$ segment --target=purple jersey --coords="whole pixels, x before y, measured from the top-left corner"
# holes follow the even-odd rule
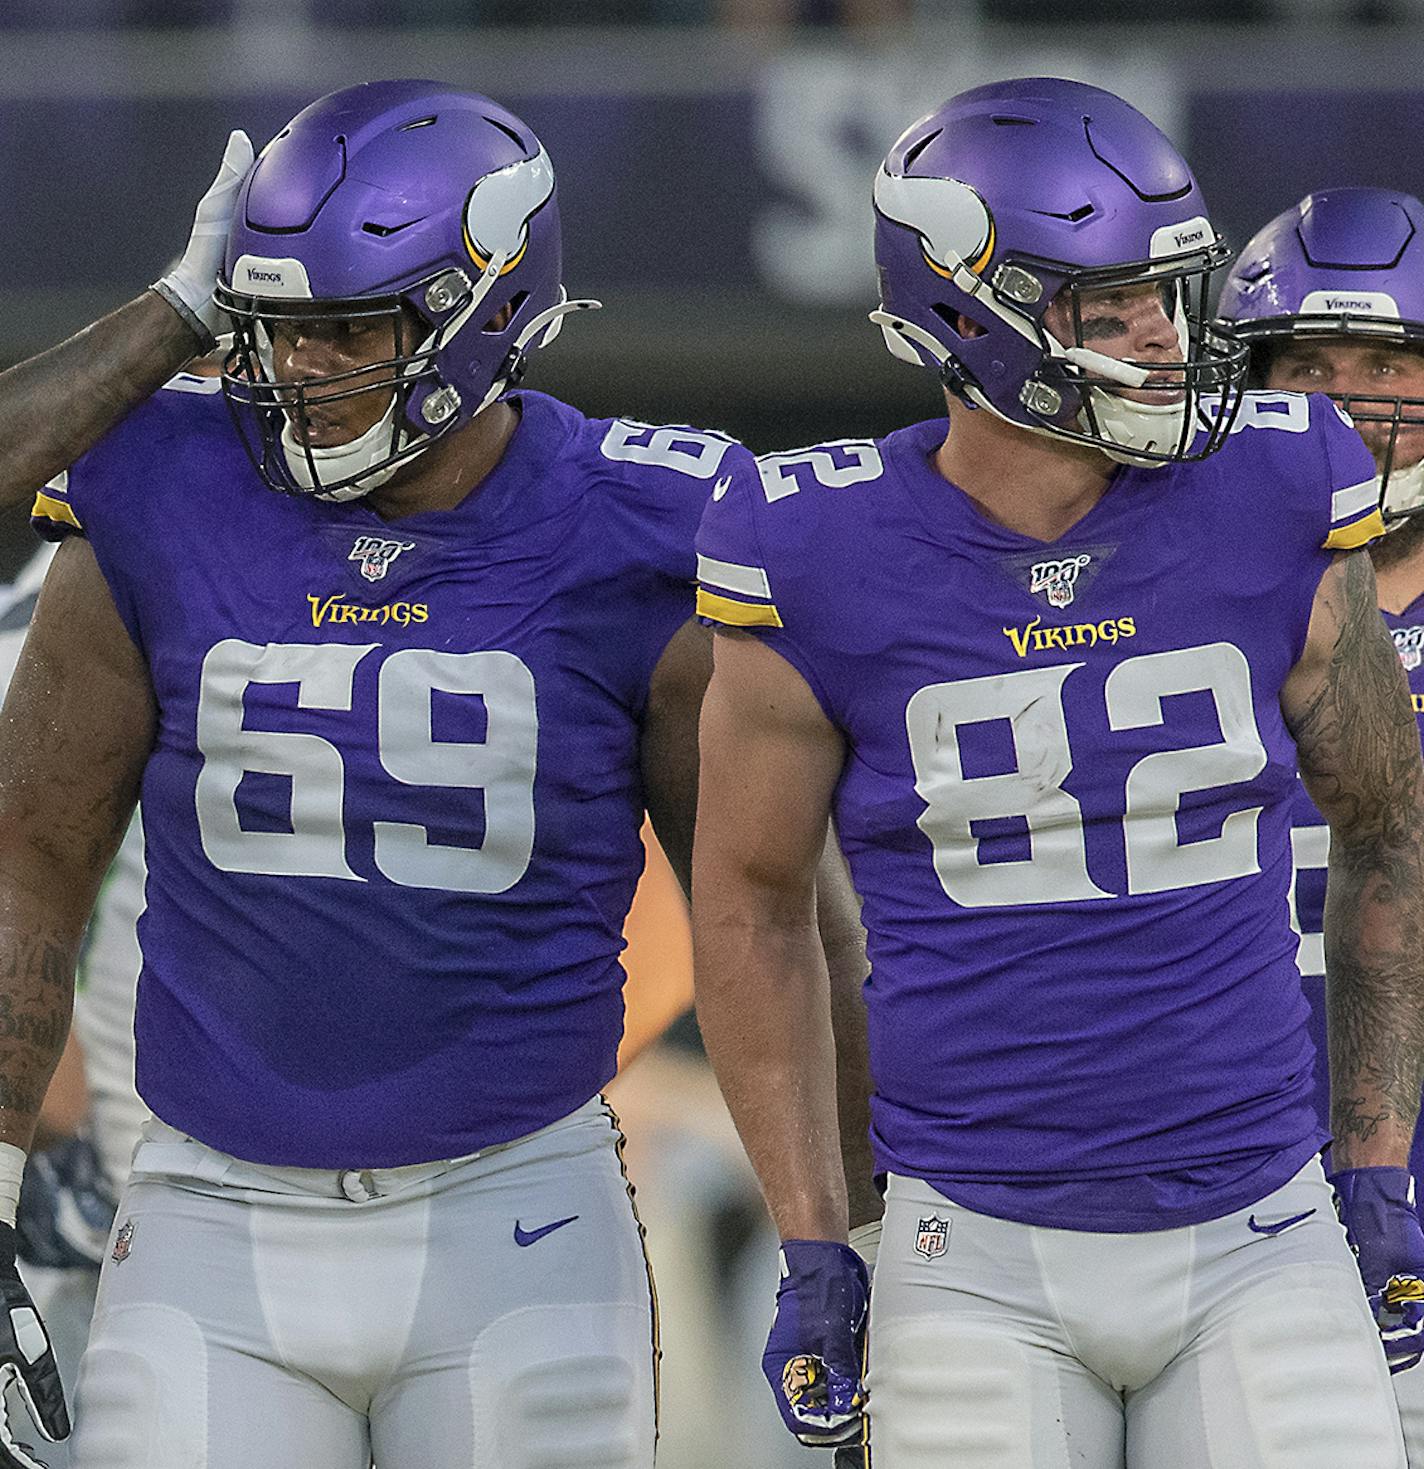
[[[1103,1231],[1159,1230],[1217,1217],[1262,1197],[1290,1178],[1323,1141],[1311,1101],[1311,1050],[1287,907],[1295,752],[1278,696],[1304,645],[1313,595],[1333,548],[1363,544],[1379,529],[1369,453],[1326,398],[1262,393],[1248,398],[1226,447],[1206,461],[1151,470],[1121,469],[1100,502],[1056,543],[1039,543],[989,522],[933,466],[943,421],[910,427],[877,442],[843,442],[760,460],[761,482],[709,502],[699,535],[700,611],[712,620],[755,630],[800,671],[848,745],[834,810],[869,930],[874,1143],[880,1168],[924,1179],[970,1209],[1035,1224]]]
[[[1329,845],[1329,832],[1303,785],[1298,785],[1295,797],[1292,838],[1295,866],[1293,910],[1301,936],[1298,962],[1311,1012],[1311,1032],[1316,1047],[1315,1070],[1315,1096],[1321,1127],[1329,1131],[1330,1121],[1324,958],[1322,923]],[[1408,678],[1414,710],[1424,739],[1424,597],[1419,598],[1401,614],[1381,613],[1390,630]],[[1418,1129],[1415,1136],[1410,1165],[1424,1199],[1424,1129]]]
[[[178,378],[40,496],[35,515],[55,533],[83,529],[155,684],[159,730],[141,792],[149,871],[136,1028],[138,1089],[162,1120],[220,1149],[257,1162],[314,1167],[393,1166],[459,1155],[536,1130],[585,1103],[613,1074],[622,1021],[622,926],[642,866],[640,728],[652,670],[675,630],[692,615],[696,523],[711,485],[757,475],[749,452],[722,435],[588,418],[541,394],[514,395],[523,417],[498,467],[458,508],[384,522],[362,500],[336,505],[272,493],[252,472],[214,382]]]

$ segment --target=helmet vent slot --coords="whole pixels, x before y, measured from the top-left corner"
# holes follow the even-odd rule
[[[994,115],[991,120],[995,126],[1031,126],[1036,125],[1037,119],[1010,115]]]
[[[421,217],[394,224],[384,224],[374,221],[365,221],[361,227],[363,232],[380,238],[384,238],[394,235],[420,222],[425,217]]]
[[[908,170],[914,163],[920,155],[940,134],[942,130],[936,129],[914,144],[906,153],[902,165],[904,170]]]
[[[484,120],[511,139],[514,143],[522,149],[527,149],[526,141],[513,129],[495,118],[486,115]]]
[[[1091,202],[1086,202],[1073,210],[1066,212],[1061,212],[1037,210],[1031,212],[1047,217],[1059,219],[1069,222],[1079,222],[1094,213],[1095,207]]]
[[[431,115],[408,123],[401,126],[398,131],[405,132],[432,126],[438,121],[438,115]]]

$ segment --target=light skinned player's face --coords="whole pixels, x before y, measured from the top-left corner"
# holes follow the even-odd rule
[[[1143,282],[1079,292],[1081,345],[1106,356],[1147,366],[1153,363],[1180,363],[1183,351],[1174,320],[1175,284]],[[1138,389],[1114,388],[1123,398],[1141,402],[1162,404],[1180,401],[1184,393],[1181,374],[1161,370],[1148,380],[1162,386]],[[1050,304],[1042,319],[1045,327],[1064,347],[1078,345],[1071,296],[1065,290]]]
[[[1424,399],[1424,353],[1402,344],[1336,338],[1304,339],[1286,343],[1273,354],[1263,384],[1268,389],[1348,395],[1380,399],[1409,398]],[[1412,415],[1421,419],[1419,424],[1401,426],[1395,450],[1394,468],[1406,468],[1424,459],[1424,409],[1414,409]],[[1382,470],[1389,443],[1390,425],[1357,420],[1356,427]],[[1387,411],[1387,404],[1360,404],[1362,409]]]

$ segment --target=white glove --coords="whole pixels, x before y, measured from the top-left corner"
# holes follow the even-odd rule
[[[205,351],[211,349],[220,321],[220,312],[213,300],[213,291],[222,263],[229,227],[237,195],[254,162],[253,146],[245,131],[236,130],[230,133],[218,173],[197,206],[193,228],[185,251],[175,267],[152,286],[182,317],[199,337]]]

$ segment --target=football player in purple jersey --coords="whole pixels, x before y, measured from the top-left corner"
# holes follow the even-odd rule
[[[1252,350],[1252,381],[1262,389],[1327,392],[1350,414],[1376,460],[1379,501],[1387,534],[1371,544],[1379,604],[1408,678],[1414,710],[1424,731],[1424,508],[1424,204],[1410,195],[1379,188],[1350,187],[1316,191],[1266,225],[1250,242],[1228,275],[1217,310]],[[1296,856],[1295,911],[1302,937],[1298,961],[1311,1005],[1318,1054],[1323,1050],[1327,1014],[1322,919],[1329,832],[1307,792],[1298,791],[1292,842]],[[1397,1331],[1390,1350],[1410,1464],[1424,1466],[1424,1371],[1417,1371],[1420,1335]],[[1377,1291],[1382,1264],[1375,1241],[1346,1214],[1355,1232],[1367,1286]],[[1417,1129],[1408,1172],[1394,1175],[1392,1193],[1407,1195],[1424,1174],[1424,1142]],[[1323,1119],[1329,1117],[1329,1072],[1317,1055],[1317,1104]],[[1382,1220],[1403,1217],[1393,1209]]]
[[[693,618],[694,536],[704,501],[757,476],[751,454],[724,434],[585,415],[519,385],[526,357],[586,303],[565,296],[554,169],[531,129],[489,99],[428,81],[357,85],[311,104],[265,148],[239,193],[216,294],[237,330],[222,382],[179,376],[37,497],[36,523],[62,539],[13,681],[0,742],[0,1006],[0,1140],[23,1150],[66,1026],[75,953],[96,888],[141,786],[147,874],[135,1032],[137,1089],[152,1109],[114,1225],[77,1395],[72,1462],[82,1469],[246,1469],[260,1461],[323,1469],[591,1464],[647,1469],[655,1443],[656,1319],[638,1222],[619,1160],[620,1132],[599,1091],[613,1075],[622,1023],[621,929],[642,864],[644,812],[685,883],[695,805],[697,720],[712,638]]]
[[[891,351],[940,375],[950,414],[871,441],[840,441],[761,459],[760,482],[709,502],[698,539],[702,612],[721,626],[704,712],[694,914],[699,1012],[709,1050],[786,1245],[777,1311],[764,1362],[788,1424],[823,1441],[853,1431],[866,1394],[876,1469],[972,1463],[980,1469],[1316,1469],[1405,1463],[1384,1350],[1317,1154],[1328,1137],[1313,1109],[1311,1042],[1288,914],[1291,809],[1298,768],[1329,822],[1334,1164],[1356,1220],[1388,1214],[1379,1285],[1408,1297],[1424,1271],[1424,1237],[1390,1187],[1410,1148],[1424,1064],[1424,768],[1400,663],[1378,616],[1367,542],[1381,531],[1375,464],[1344,416],[1324,395],[1241,394],[1248,351],[1207,320],[1207,278],[1227,257],[1188,165],[1149,120],[1109,93],[1060,79],[996,82],[953,98],[899,138],[874,181],[881,324]],[[819,834],[831,809],[865,908],[875,1157],[888,1189],[861,1377],[865,1277],[849,1249],[836,1146],[827,1002],[808,919]]]
[[[217,174],[198,206],[188,245],[174,268],[140,296],[55,347],[0,373],[0,507],[17,507],[88,448],[124,414],[153,393],[191,359],[213,347],[220,320],[212,294],[234,201],[253,160],[252,146],[244,131],[231,132]]]

